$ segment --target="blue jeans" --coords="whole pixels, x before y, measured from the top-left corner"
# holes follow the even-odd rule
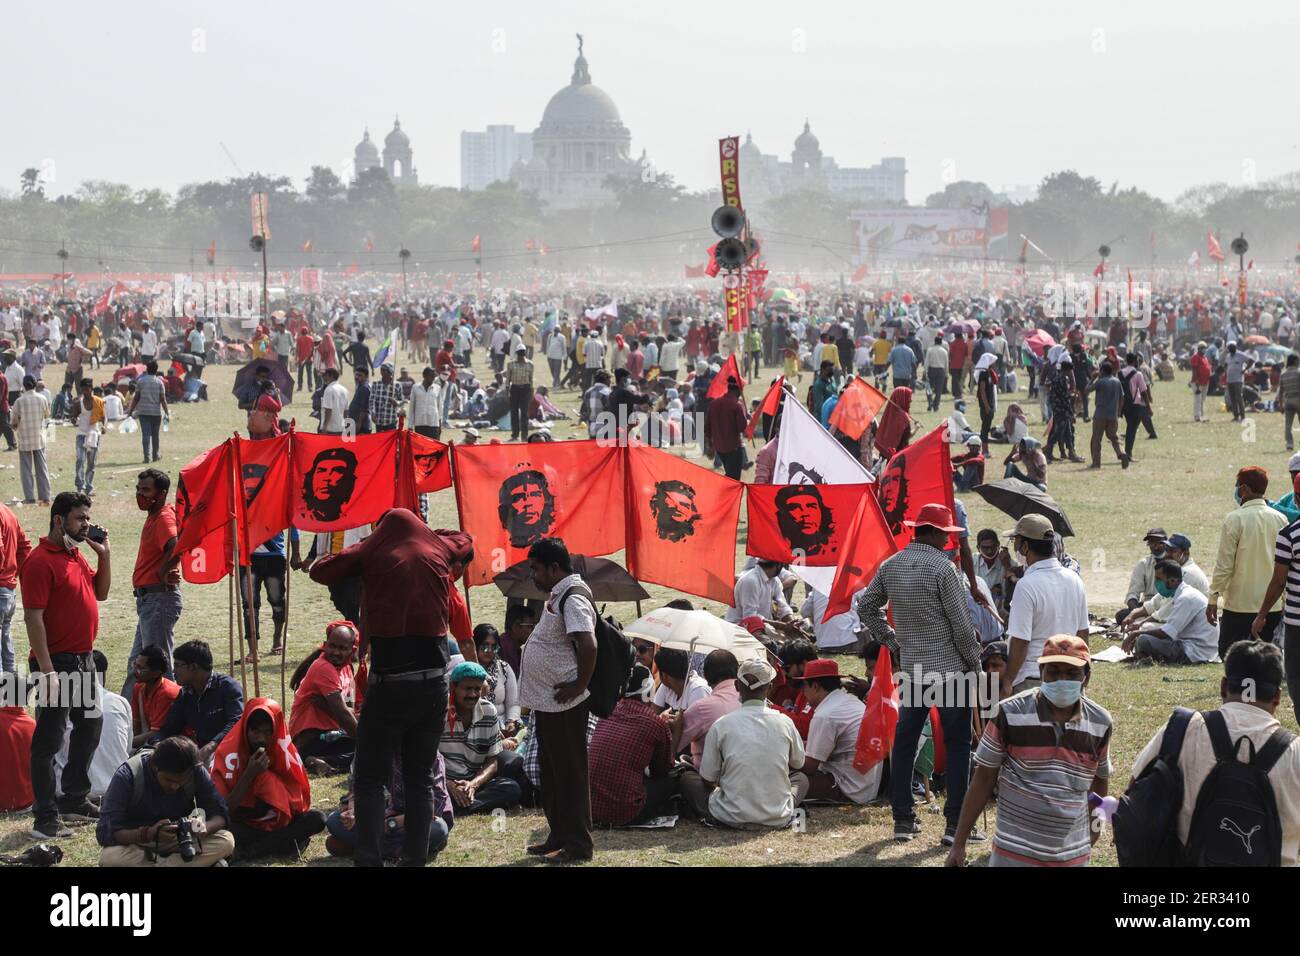
[[[949,826],[956,826],[967,787],[971,750],[970,746],[972,711],[970,706],[937,708],[943,733],[946,758],[944,776],[946,796],[944,815]],[[891,755],[890,793],[894,821],[907,822],[915,819],[910,773],[903,769],[913,767],[923,726],[929,719],[929,707],[910,706],[905,703],[901,708]],[[904,702],[909,698],[911,682],[904,680],[901,688]]]
[[[133,667],[133,662],[146,645],[162,647],[167,662],[164,676],[173,680],[172,655],[175,626],[182,612],[182,598],[179,590],[148,593],[136,596],[137,624],[133,644],[127,662],[127,678],[121,694],[129,700],[135,681]]]
[[[332,811],[326,819],[327,831],[355,852],[357,841],[356,827],[349,829],[345,824],[339,811]],[[450,827],[446,819],[436,815],[432,820],[428,852],[431,858],[444,850],[448,842]],[[401,827],[394,831],[385,830],[383,841],[383,855],[386,860],[395,860],[399,858],[406,833]]]
[[[161,414],[153,415],[137,414],[136,418],[139,423],[143,449],[143,457],[146,462],[159,457],[160,453],[159,437],[162,418]]]
[[[90,448],[86,446],[87,435],[79,434],[76,437],[76,451],[75,484],[76,490],[88,494],[93,493],[93,486],[98,447]]]
[[[15,592],[13,588],[0,588],[0,672],[15,672],[15,657],[14,646],[11,630],[11,625],[16,605]]]

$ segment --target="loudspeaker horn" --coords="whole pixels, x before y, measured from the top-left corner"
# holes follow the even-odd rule
[[[721,240],[715,247],[714,259],[721,269],[738,269],[742,267],[747,259],[748,251],[744,242],[737,238],[733,237]]]
[[[745,226],[745,217],[738,209],[729,205],[724,205],[715,210],[711,219],[711,227],[718,236],[725,239],[738,236]]]

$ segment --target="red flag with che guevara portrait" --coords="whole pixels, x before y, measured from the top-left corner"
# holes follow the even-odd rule
[[[292,437],[292,460],[290,521],[297,530],[314,532],[351,529],[375,521],[395,505],[398,482],[397,457],[398,431],[389,431],[376,434],[348,436],[294,433]]]
[[[596,440],[523,444],[453,445],[454,483],[461,529],[474,537],[474,557],[466,573],[467,584],[475,586],[491,583],[493,576],[526,559],[529,545],[544,537],[562,538],[571,554],[604,555],[624,548],[623,495],[624,478],[623,449],[615,445],[604,446]]]
[[[408,432],[415,479],[415,490],[420,493],[430,493],[452,486],[449,446],[443,442],[412,432]]]
[[[904,548],[913,538],[915,530],[905,524],[905,520],[914,520],[926,504],[943,504],[956,516],[946,422],[894,455],[882,471],[876,486],[880,508],[899,548]]]
[[[254,440],[237,437],[233,439],[235,457],[239,470],[239,479],[242,492],[242,507],[237,506],[241,563],[249,564],[251,552],[289,526],[291,501],[290,434],[286,433],[274,438]]]
[[[800,484],[778,485],[749,485],[747,491],[747,521],[748,527],[747,554],[783,563],[815,567],[836,566],[840,561],[850,523],[863,495],[874,494],[873,484],[863,483],[835,485]]]
[[[634,578],[729,604],[733,599],[735,579],[735,543],[743,484],[671,454],[651,447],[629,447],[625,501],[627,528],[627,568]]]

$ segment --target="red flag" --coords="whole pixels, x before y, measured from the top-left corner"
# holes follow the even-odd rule
[[[227,574],[232,566],[231,520],[233,516],[233,461],[232,442],[228,440],[220,445],[206,451],[180,470],[176,494],[176,507],[179,531],[176,549],[182,555],[180,563],[183,578],[190,583],[215,583]]]
[[[419,493],[428,493],[451,487],[452,483],[449,448],[446,443],[412,432],[407,432],[410,440],[411,459],[414,469],[415,491]]]
[[[891,751],[900,710],[899,690],[893,679],[892,660],[888,650],[883,650],[875,666],[866,700],[866,707],[856,743],[853,767],[858,772],[864,774],[887,757]]]
[[[865,262],[853,273],[850,281],[855,282],[863,281],[869,275],[869,264]]]
[[[705,273],[708,277],[715,277],[721,269],[716,261],[715,254],[717,243],[707,248],[708,262],[704,269]]]
[[[614,445],[605,446],[593,439],[535,444],[453,445],[453,469],[460,528],[475,538],[474,558],[465,577],[470,587],[490,583],[493,576],[527,557],[528,546],[542,537],[561,537],[573,554],[604,555],[623,549],[625,540],[624,522],[616,518],[623,513],[624,475],[622,449]]]
[[[841,562],[852,520],[864,494],[874,499],[874,490],[870,483],[824,485],[808,484],[770,485],[748,485],[746,503],[748,531],[746,553],[764,559],[815,567],[834,567]]]
[[[870,583],[881,563],[898,549],[878,503],[871,494],[861,496],[845,536],[845,541],[829,595],[827,609],[823,617],[824,623],[833,617],[851,609],[853,595]]]
[[[742,484],[662,450],[641,446],[628,449],[625,505],[628,570],[635,578],[728,604],[732,603],[735,580],[735,548]]]
[[[1104,276],[1105,268],[1105,260],[1102,260],[1094,270],[1092,275],[1095,277],[1100,277]]]
[[[1217,262],[1222,262],[1225,258],[1224,254],[1218,241],[1212,232],[1207,232],[1207,240],[1208,254],[1211,259]]]
[[[745,431],[745,436],[752,439],[756,427],[763,417],[775,415],[779,409],[784,392],[785,376],[779,376],[765,395],[760,404],[758,412],[751,417]]]
[[[689,279],[694,278],[701,278],[706,276],[706,266],[693,266],[687,265],[684,267],[685,273],[685,278]]]
[[[374,253],[374,243],[372,238],[367,237],[365,241],[365,249],[367,253]]]
[[[237,505],[241,563],[249,564],[251,552],[289,526],[291,494],[290,435],[286,433],[272,439],[250,440],[239,437],[234,439],[235,462],[238,466],[242,495]]]
[[[206,251],[206,259],[209,266],[215,265],[216,246],[214,239],[210,244]]]
[[[355,275],[359,270],[358,264],[354,262],[349,265],[345,271],[345,275]]]
[[[861,377],[857,377],[842,393],[829,419],[829,424],[851,439],[858,440],[869,426],[871,422],[888,401],[887,396]]]
[[[302,248],[303,253],[309,253],[313,251],[313,244],[311,240],[308,240],[303,243]]]
[[[706,394],[709,399],[717,399],[723,397],[727,391],[729,378],[735,378],[743,389],[746,383],[742,376],[737,362],[735,353],[731,353],[725,361],[719,372],[715,375]]]
[[[1132,302],[1133,296],[1133,282],[1131,268],[1127,270],[1127,298],[1129,302]]]
[[[481,238],[479,234],[476,234],[472,240],[471,247],[472,251],[477,253],[481,251]]]
[[[882,512],[899,548],[905,547],[912,539],[914,531],[902,522],[915,519],[922,507],[928,504],[943,504],[955,513],[951,466],[945,421],[921,439],[894,455],[884,469],[877,484],[877,491]]]
[[[397,432],[349,437],[298,433],[293,434],[292,505],[292,524],[299,530],[316,532],[351,529],[374,521],[395,505],[397,482]]]

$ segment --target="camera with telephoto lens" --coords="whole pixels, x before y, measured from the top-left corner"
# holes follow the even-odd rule
[[[193,837],[192,820],[186,817],[174,821],[176,828],[176,840],[179,854],[185,863],[189,863],[193,861],[196,855]]]

